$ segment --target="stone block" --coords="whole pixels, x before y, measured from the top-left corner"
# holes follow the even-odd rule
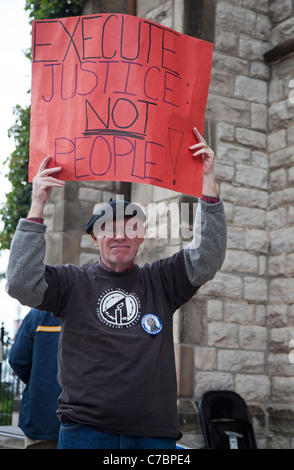
[[[189,302],[182,306],[181,310],[180,319],[181,325],[180,342],[184,344],[202,344],[205,342],[206,334],[206,301],[195,297],[189,301]]]
[[[272,40],[274,45],[277,45],[282,43],[293,38],[294,30],[294,17],[290,17],[273,28],[272,35]]]
[[[212,370],[216,370],[216,352],[215,348],[203,347],[196,347],[195,350],[195,360],[194,358],[196,370],[205,370],[207,371]]]
[[[267,131],[267,106],[262,104],[251,103],[251,124],[253,129],[256,129],[261,130],[265,132]]]
[[[242,298],[243,288],[243,283],[241,277],[236,275],[218,272],[215,278],[211,281],[210,281],[200,288],[199,293],[205,296],[225,297],[235,299]]]
[[[239,56],[243,58],[247,58],[249,57],[253,60],[260,60],[263,56],[264,53],[269,49],[269,45],[265,42],[263,40],[252,38],[251,36],[247,35],[242,35],[241,33],[239,44]]]
[[[231,73],[222,72],[215,69],[212,69],[211,79],[210,84],[210,91],[213,93],[224,95],[228,95],[228,96],[233,94],[234,86],[234,78]]]
[[[285,100],[274,103],[270,106],[268,111],[269,121],[269,128],[273,130],[284,126],[293,121],[293,105],[289,102],[288,98]]]
[[[80,240],[80,232],[74,231],[64,232],[62,238],[62,257],[60,261],[61,264],[65,264],[70,263],[76,265],[80,264],[79,263]]]
[[[245,8],[249,8],[253,11],[254,11],[267,14],[268,12],[268,0],[243,0],[243,5]]]
[[[267,347],[267,330],[265,327],[254,325],[247,326],[243,325],[240,325],[240,330],[239,334],[240,338],[240,348],[247,350],[265,351]]]
[[[227,249],[238,249],[236,248],[243,250],[245,249],[245,229],[240,227],[228,226],[227,237]]]
[[[215,50],[218,51],[228,54],[237,56],[238,46],[238,34],[235,32],[226,31],[219,29],[217,29],[215,33]]]
[[[256,27],[256,17],[255,12],[253,12],[249,9],[244,8],[236,4],[232,4],[225,1],[218,1],[217,4],[216,19],[216,23],[217,29],[234,32],[238,32],[248,34],[252,34],[252,32]]]
[[[229,348],[238,348],[238,327],[236,324],[219,322],[210,322],[208,325],[208,344],[209,346]]]
[[[272,230],[270,234],[271,248],[271,250],[273,254],[282,253],[290,253],[294,251],[294,227],[287,227],[289,228],[284,228],[276,230]]]
[[[269,425],[269,430],[276,435],[278,434],[283,435],[287,437],[294,437],[294,413],[293,409],[289,409],[289,407],[280,405],[278,405],[267,408],[268,419]]]
[[[231,74],[233,78],[237,74],[245,74],[245,75],[249,73],[249,64],[248,59],[244,59],[234,56],[226,54],[221,53],[216,51],[213,56],[213,69],[224,71]]]
[[[247,146],[256,148],[260,150],[265,150],[266,148],[266,135],[264,132],[260,132],[253,130],[242,128],[237,127],[236,130],[236,141]]]
[[[223,302],[220,300],[209,299],[207,302],[207,318],[210,320],[222,320],[223,312]]]
[[[266,301],[268,297],[268,285],[267,280],[260,277],[256,277],[252,276],[253,277],[246,276],[244,279],[244,299],[254,301],[263,302],[261,301]]]
[[[294,339],[294,326],[289,327],[288,326],[284,327],[276,328],[271,328],[270,333],[270,340],[269,347],[271,352],[276,354],[285,353],[285,360],[289,361],[288,360],[288,356],[290,352],[289,345],[290,341]]]
[[[247,207],[241,207],[238,219],[240,221],[240,225],[251,226],[251,225],[255,226],[255,218],[260,219],[259,221],[264,228],[265,212],[258,210],[261,209],[267,209],[268,201],[268,194],[266,191],[253,188],[238,186],[225,182],[222,183],[220,188],[224,201],[234,203],[234,212],[238,214],[238,205],[243,206],[246,204]],[[254,217],[254,220],[250,219]]]
[[[273,304],[267,306],[267,323],[270,328],[277,328],[287,326],[287,304]]]
[[[286,275],[288,275],[294,277],[294,253],[292,254],[288,254],[286,258]]]
[[[178,401],[178,413],[180,429],[183,434],[194,432],[199,428],[199,423],[200,425],[198,411],[195,405],[192,400],[189,400],[181,398]]]
[[[62,254],[62,233],[58,233],[48,232],[46,235],[46,253],[44,261],[47,264],[56,265],[61,264]]]
[[[287,182],[287,178],[286,169],[282,168],[279,169],[271,172],[270,177],[270,189],[276,191],[285,188]]]
[[[279,229],[285,225],[287,221],[287,216],[285,207],[281,207],[277,209],[272,209],[267,212],[267,225],[269,229]]]
[[[266,214],[264,210],[248,207],[236,206],[235,209],[234,219],[234,223],[242,226],[256,228],[265,228],[265,218]]]
[[[218,181],[225,181],[232,182],[234,179],[235,174],[235,170],[234,165],[228,162],[228,163],[223,162],[216,160],[215,163],[215,172],[217,180]]]
[[[257,14],[256,33],[258,37],[259,38],[264,41],[269,41],[271,37],[271,31],[272,27],[271,18],[270,19],[268,15]],[[267,46],[268,48],[268,43]]]
[[[276,376],[293,377],[294,375],[294,365],[289,360],[288,354],[283,353],[279,353],[275,354],[271,353],[268,356],[268,361],[267,359],[268,367],[268,374],[271,378],[271,376]]]
[[[251,402],[248,406],[249,412],[253,423],[253,427],[255,434],[263,433],[265,431],[266,421],[266,416],[265,412],[262,407],[256,404],[252,403]]]
[[[269,378],[265,375],[243,374],[237,374],[235,382],[236,386],[235,390],[247,401],[255,401],[262,402],[267,400],[270,398],[271,384]]]
[[[264,373],[265,365],[265,360],[264,353],[255,351],[229,350],[220,349],[217,354],[217,360],[218,370],[223,372],[244,373],[251,373],[260,374]]]
[[[294,166],[290,167],[292,168],[288,168],[288,184],[293,186],[294,184]]]
[[[269,164],[271,169],[273,169],[281,167],[286,167],[294,164],[294,146],[283,149],[285,150],[280,150],[269,154]]]
[[[269,248],[269,238],[267,232],[263,230],[259,229],[247,229],[245,232],[245,248],[250,251],[253,251],[259,253],[267,253]]]
[[[253,102],[265,104],[267,103],[267,84],[264,80],[255,79],[242,75],[236,76],[235,87],[235,97],[243,99],[249,102]]]
[[[294,396],[293,392],[294,382],[294,377],[273,377],[272,380],[272,398],[274,402],[282,403],[287,404],[294,404]]]
[[[287,129],[287,144],[290,145],[294,145],[294,125],[290,125]]]
[[[289,17],[293,10],[292,0],[275,0],[270,3],[269,7],[269,11],[273,20],[274,23],[280,23],[288,17]]]
[[[217,124],[217,140],[222,141],[227,141],[232,142],[234,141],[235,131],[235,127],[232,125],[220,122],[218,123]]]
[[[259,265],[258,262],[258,258],[256,255],[249,253],[245,251],[235,250],[227,250],[226,255],[225,261],[222,267],[223,271],[234,272],[245,272],[253,274],[258,274],[258,269]]]
[[[286,256],[283,252],[282,254],[274,256],[270,256],[268,262],[268,273],[270,276],[285,275],[286,267]]]
[[[290,224],[294,224],[294,208],[293,206],[289,206],[287,210],[288,214],[288,223]]]
[[[273,152],[282,149],[286,147],[286,132],[285,128],[280,130],[276,131],[269,134],[268,139],[268,148],[269,152]]]
[[[255,320],[257,325],[266,325],[266,313],[265,306],[261,304],[257,304],[255,307],[256,312],[255,313],[256,317]]]
[[[236,182],[240,184],[257,188],[262,189],[268,189],[268,173],[266,169],[254,168],[254,172],[252,166],[241,164],[236,164]]]
[[[85,187],[81,187],[79,190],[79,199],[84,201],[89,202],[94,205],[101,202],[102,198],[102,192],[99,190],[98,190],[91,188]]]
[[[148,184],[146,184],[132,183],[132,201],[138,203],[138,202],[146,204],[146,203],[153,202],[153,186]]]
[[[224,304],[224,321],[227,322],[236,323],[240,325],[244,324],[253,323],[255,318],[254,311],[254,305],[250,304],[243,301],[237,302],[232,302],[226,301]]]
[[[236,121],[240,125],[246,126],[250,126],[251,120],[251,116],[250,103],[245,100],[236,99],[228,97],[223,97],[215,95],[216,94],[209,93],[207,103],[206,114],[206,118],[218,121],[224,121],[235,125]],[[244,159],[245,157],[241,158]]]
[[[273,77],[269,84],[269,94],[268,101],[269,99],[269,104],[282,100],[284,97],[284,89],[282,81]]]
[[[257,59],[258,60],[253,60],[250,65],[250,76],[253,78],[257,78],[265,80],[269,80],[270,76],[270,68],[265,63],[260,61]],[[267,121],[267,110],[266,112],[266,116],[263,116],[263,122],[266,118],[266,123]]]
[[[234,390],[234,379],[232,373],[216,372],[215,371],[211,372],[200,371],[196,372],[195,387],[195,398],[198,399],[207,391],[212,390]]]

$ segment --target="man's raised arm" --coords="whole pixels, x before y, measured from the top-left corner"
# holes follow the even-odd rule
[[[223,203],[218,194],[214,171],[214,154],[196,128],[192,129],[198,142],[190,147],[194,157],[197,158],[202,157],[203,165],[203,197],[199,202],[194,225],[193,239],[192,242],[185,246],[185,260],[187,273],[191,283],[196,286],[200,286],[212,279],[221,267],[225,258],[227,234],[226,233],[226,222]]]
[[[40,166],[39,170],[33,181],[33,185],[31,207],[27,219],[20,219],[11,244],[9,262],[7,272],[7,279],[6,290],[10,296],[17,299],[21,304],[36,307],[42,302],[47,286],[44,276],[45,267],[43,261],[44,261],[46,245],[44,235],[46,227],[43,223],[43,212],[47,201],[51,193],[52,187],[63,187],[65,183],[54,177],[62,169],[58,167],[48,169],[47,166],[51,157],[46,157]]]

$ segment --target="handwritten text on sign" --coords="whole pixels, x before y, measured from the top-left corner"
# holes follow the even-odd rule
[[[202,167],[201,162],[194,160],[188,147],[195,142],[191,128],[196,125],[202,134],[210,76],[212,56],[212,44],[187,36],[155,23],[132,16],[113,14],[96,15],[37,21],[33,21],[32,64],[32,98],[29,176],[31,181],[44,157],[49,154],[53,157],[51,166],[62,166],[60,178],[66,180],[107,180],[128,181],[149,183],[189,194],[201,195]]]

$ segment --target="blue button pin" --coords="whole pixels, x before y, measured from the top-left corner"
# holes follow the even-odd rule
[[[156,315],[152,314],[147,314],[142,318],[141,323],[143,328],[145,332],[149,334],[154,335],[158,334],[162,329],[162,324],[160,319]]]

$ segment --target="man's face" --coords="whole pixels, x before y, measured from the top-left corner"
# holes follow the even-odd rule
[[[128,219],[111,222],[107,222],[100,228],[91,232],[91,236],[95,245],[100,248],[101,259],[103,263],[113,271],[120,272],[128,268],[133,261],[137,253],[139,246],[143,243],[144,239],[145,230],[142,223],[133,219]]]

